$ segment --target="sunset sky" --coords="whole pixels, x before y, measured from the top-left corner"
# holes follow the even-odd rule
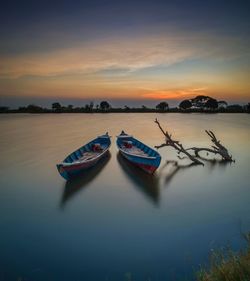
[[[144,104],[153,104],[165,100],[174,102],[201,94],[209,95],[218,99],[242,103],[250,102],[250,6],[249,1],[210,1],[128,0],[124,1],[114,0],[64,1],[19,1],[15,0],[1,5],[0,14],[0,104],[14,106],[23,105],[28,103],[49,104],[54,101],[65,103],[80,103],[86,101],[110,100],[115,104],[137,103]]]

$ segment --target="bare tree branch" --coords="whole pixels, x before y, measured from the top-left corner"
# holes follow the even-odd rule
[[[214,145],[210,146],[213,148],[200,148],[194,147],[186,149],[189,150],[193,150],[195,154],[196,157],[200,157],[200,154],[198,154],[202,151],[210,152],[211,153],[220,155],[224,161],[234,162],[233,158],[232,160],[232,155],[230,155],[228,151],[221,143],[216,137],[214,133],[211,131],[205,130],[205,131],[209,137],[210,137],[212,142]]]
[[[167,144],[165,143],[158,146],[155,146],[156,150],[157,149],[167,146]]]
[[[170,146],[177,150],[178,154],[182,153],[186,155],[194,164],[204,165],[203,163],[194,156],[187,151],[180,142],[172,139],[172,135],[167,132],[169,131],[164,131],[161,125],[157,119],[156,118],[155,122],[158,126],[161,131],[165,137],[165,144],[163,144],[159,146],[155,146],[157,149],[166,146]]]
[[[180,142],[172,139],[172,135],[167,131],[164,131],[159,121],[156,118],[155,122],[165,137],[165,143],[154,147],[158,149],[166,146],[170,146],[177,150],[178,158],[180,159],[184,159],[185,157],[178,156],[181,154],[185,154],[194,164],[199,164],[204,165],[201,161],[196,158],[201,158],[200,153],[200,152],[204,151],[208,153],[210,153],[221,156],[223,161],[234,162],[233,158],[232,160],[232,155],[230,155],[226,147],[222,145],[220,140],[217,139],[214,133],[210,130],[205,130],[205,131],[210,138],[212,142],[211,148],[201,147],[194,147],[186,149],[183,146]],[[194,155],[187,151],[192,150],[194,153]]]

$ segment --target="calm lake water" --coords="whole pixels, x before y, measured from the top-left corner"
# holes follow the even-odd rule
[[[250,230],[250,115],[243,114],[90,114],[26,115],[0,115],[0,157],[0,280],[11,280],[100,281],[149,280],[153,281],[172,280],[194,280],[193,273],[200,265],[207,262],[210,249],[230,244],[236,251],[245,245],[240,233]],[[164,142],[163,136],[153,121],[157,117],[164,127],[168,128],[176,139],[181,140],[185,147],[210,145],[210,141],[203,129],[212,129],[227,147],[235,159],[236,163],[228,164],[206,162],[204,167],[181,168],[176,170],[174,166],[165,166],[165,161],[178,159],[173,148],[161,148],[162,162],[157,174],[153,177],[147,176],[126,162],[118,153],[115,141],[122,128],[152,147]],[[112,144],[109,156],[85,176],[80,177],[75,181],[67,182],[58,174],[56,166],[65,156],[83,144],[107,131],[112,135]]]

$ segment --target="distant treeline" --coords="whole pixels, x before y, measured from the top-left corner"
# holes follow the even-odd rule
[[[171,112],[175,113],[179,112],[184,113],[200,112],[209,113],[250,113],[250,103],[242,106],[237,104],[232,105],[228,105],[226,101],[218,101],[215,99],[208,96],[201,96],[201,95],[192,99],[188,99],[181,101],[178,107],[169,107],[168,103],[164,101],[161,102],[154,108],[147,107],[143,105],[140,107],[130,107],[126,105],[123,108],[119,107],[112,107],[108,101],[103,101],[98,104],[94,104],[93,102],[86,104],[82,107],[74,107],[73,105],[63,106],[58,102],[52,103],[51,108],[44,108],[37,105],[31,104],[25,107],[20,107],[17,109],[11,109],[6,106],[0,106],[0,113],[130,113],[130,112],[134,113],[157,112],[164,113]]]

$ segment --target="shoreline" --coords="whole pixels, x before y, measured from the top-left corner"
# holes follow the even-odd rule
[[[145,113],[151,113],[170,114],[176,113],[183,114],[201,113],[206,114],[249,114],[250,112],[246,111],[212,111],[214,112],[208,111],[187,111],[189,112],[181,111],[170,111],[166,112],[156,111],[144,111],[146,112],[138,111],[131,111],[127,112],[121,111],[98,112],[27,112],[13,111],[10,111],[6,112],[0,112],[0,114],[109,114],[116,113],[114,114],[127,113],[125,114],[138,113],[140,114]]]

